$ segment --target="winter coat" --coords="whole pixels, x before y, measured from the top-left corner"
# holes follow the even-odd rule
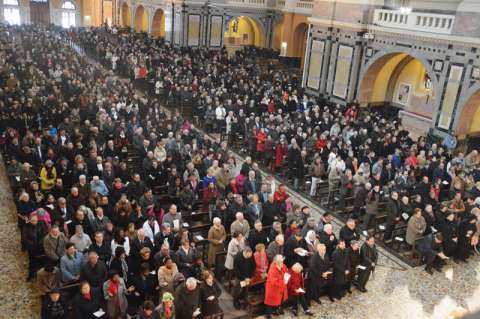
[[[272,306],[278,306],[288,299],[288,292],[287,285],[284,280],[284,276],[287,272],[287,268],[284,264],[280,270],[274,263],[270,267],[267,278],[265,292],[265,297],[264,301],[265,305]]]

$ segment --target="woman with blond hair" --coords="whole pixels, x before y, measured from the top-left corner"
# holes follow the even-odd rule
[[[298,316],[298,305],[301,305],[306,315],[311,316],[314,314],[309,310],[305,297],[305,292],[304,277],[303,268],[300,263],[294,263],[287,273],[291,276],[287,285],[288,291],[288,295],[290,296],[292,303],[292,312],[294,316]]]
[[[256,266],[255,273],[251,280],[251,284],[254,284],[261,281],[266,279],[267,275],[268,267],[269,266],[268,259],[265,248],[265,245],[262,243],[260,243],[255,246],[255,249],[254,258]]]

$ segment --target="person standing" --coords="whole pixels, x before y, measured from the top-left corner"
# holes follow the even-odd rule
[[[394,190],[391,195],[387,204],[387,219],[386,228],[384,236],[384,241],[387,245],[392,242],[392,234],[396,226],[400,220],[401,216],[400,204],[398,198],[398,193]]]
[[[316,246],[316,252],[312,256],[309,261],[309,265],[306,282],[307,301],[309,302],[314,301],[320,304],[321,303],[319,299],[321,289],[327,286],[329,277],[332,273],[329,269],[330,269],[330,259],[327,254],[327,250],[325,245],[319,242]]]
[[[300,263],[296,263],[289,269],[288,274],[291,276],[288,282],[287,286],[288,290],[288,294],[292,300],[292,312],[296,318],[298,315],[298,305],[301,305],[306,315],[311,316],[314,314],[309,310],[305,296],[306,290],[305,291],[303,268]]]
[[[350,247],[346,248],[349,260],[349,273],[347,276],[347,280],[346,287],[345,287],[348,293],[352,293],[351,288],[351,286],[354,281],[357,274],[357,266],[359,265],[360,261],[360,246],[358,242],[359,241],[352,241]]]
[[[234,273],[236,279],[233,293],[234,301],[233,303],[235,308],[239,309],[242,301],[246,300],[247,296],[247,286],[249,286],[252,278],[255,274],[256,266],[255,262],[251,248],[247,246],[240,252],[234,257],[233,266]]]
[[[214,277],[212,271],[206,270],[202,273],[203,281],[200,291],[201,312],[203,317],[213,316],[222,313],[222,310],[219,305],[219,298],[221,294],[221,290],[215,282]]]
[[[283,311],[280,307],[288,298],[288,292],[287,285],[289,280],[291,276],[287,272],[287,268],[284,264],[284,257],[281,255],[276,255],[273,260],[268,273],[267,278],[265,289],[265,296],[264,303],[266,307],[266,317],[269,319],[271,318],[272,314],[283,315]]]
[[[189,277],[186,281],[178,286],[175,292],[175,308],[176,318],[197,318],[201,314],[200,293],[200,288],[198,287],[197,280],[193,277]]]
[[[333,273],[332,292],[331,297],[339,300],[344,297],[345,293],[345,286],[347,283],[347,277],[350,272],[349,257],[345,245],[344,241],[340,240],[335,250],[332,254]]]
[[[362,246],[360,250],[360,264],[357,281],[357,286],[358,290],[364,293],[368,290],[364,287],[369,279],[370,275],[374,270],[378,259],[378,254],[375,243],[375,239],[373,236],[369,236],[365,242]]]
[[[116,319],[120,317],[122,318],[125,316],[128,304],[126,297],[126,294],[130,293],[130,291],[133,291],[134,287],[127,289],[124,281],[115,270],[109,271],[107,276],[108,280],[103,284],[103,289],[104,297],[107,303],[106,308],[107,308],[106,312],[109,319]]]
[[[29,222],[23,227],[23,240],[28,253],[29,261],[29,272],[28,276],[27,281],[31,281],[35,276],[38,269],[39,259],[43,252],[43,240],[47,232],[46,227],[44,223],[39,223],[37,215],[35,213],[31,213]]]
[[[218,216],[213,219],[213,224],[209,230],[208,235],[208,239],[209,243],[208,248],[208,266],[210,267],[215,266],[216,262],[216,254],[225,251],[225,246],[226,232],[224,227],[221,223],[221,220]]]

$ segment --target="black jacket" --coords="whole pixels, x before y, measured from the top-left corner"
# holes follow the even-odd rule
[[[93,313],[99,310],[100,306],[101,295],[100,294],[100,290],[96,288],[91,288],[91,296],[90,300],[85,299],[83,295],[79,293],[75,296],[74,303],[75,314],[75,318],[90,319],[96,319]]]
[[[349,247],[352,240],[356,240],[357,242],[360,238],[360,236],[356,231],[356,229],[352,230],[345,225],[341,228],[339,235],[340,240],[344,240],[347,247]]]
[[[346,284],[347,280],[347,276],[345,273],[346,270],[350,270],[350,262],[348,252],[346,249],[341,249],[337,248],[332,254],[333,274],[333,283],[336,285],[342,285]]]
[[[234,258],[234,270],[235,276],[238,280],[242,281],[248,278],[252,278],[255,272],[256,266],[253,256],[250,258],[245,258],[243,254],[243,252],[239,252]]]
[[[96,265],[93,267],[87,262],[81,267],[80,276],[80,281],[87,281],[91,286],[99,288],[103,288],[103,283],[106,278],[107,274],[107,270],[106,266],[102,260],[98,260]]]

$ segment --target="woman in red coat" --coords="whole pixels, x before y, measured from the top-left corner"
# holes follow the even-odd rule
[[[266,133],[265,133],[263,128],[260,128],[260,129],[257,135],[256,136],[257,142],[256,146],[257,156],[258,159],[262,159],[262,155],[265,151]]]
[[[255,246],[255,250],[254,256],[256,267],[255,273],[251,280],[251,285],[252,285],[259,282],[264,280],[267,276],[268,266],[268,258],[266,254],[265,247],[264,243],[260,243]]]
[[[294,316],[298,316],[298,306],[300,303],[306,315],[311,316],[314,314],[309,310],[305,297],[305,290],[304,281],[303,268],[300,263],[294,263],[291,268],[288,272],[291,276],[289,280],[287,285],[288,289],[288,294],[292,300],[292,312]]]
[[[276,169],[281,169],[283,165],[283,163],[287,153],[287,144],[286,144],[284,139],[281,139],[280,143],[278,143],[276,147],[276,151],[275,166],[273,171],[278,170]]]
[[[266,307],[266,317],[270,318],[273,313],[280,315],[284,313],[279,306],[288,299],[288,295],[287,284],[290,276],[287,272],[287,269],[283,262],[284,258],[282,255],[276,255],[274,258],[272,263],[268,272],[265,291],[265,298],[264,302]]]

